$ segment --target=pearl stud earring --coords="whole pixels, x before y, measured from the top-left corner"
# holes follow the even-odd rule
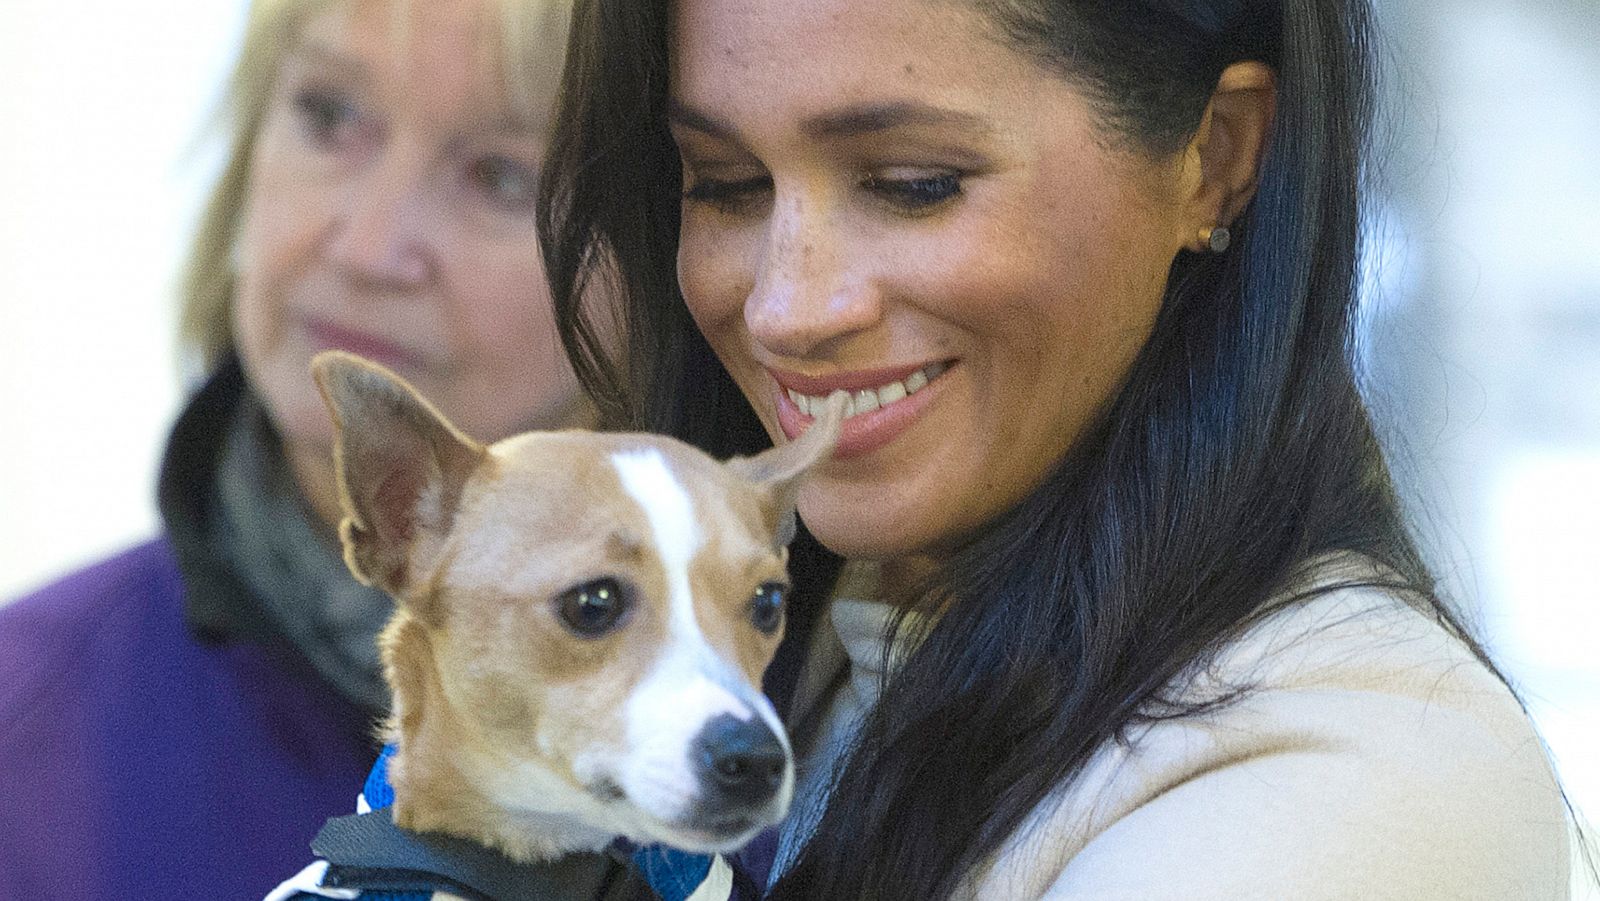
[[[1224,226],[1202,229],[1201,236],[1202,242],[1210,252],[1218,254],[1225,252],[1231,244],[1231,231]]]

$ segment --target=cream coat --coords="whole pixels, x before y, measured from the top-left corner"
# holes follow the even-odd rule
[[[1569,825],[1546,754],[1524,711],[1499,680],[1429,616],[1393,593],[1369,588],[1345,588],[1281,608],[1225,649],[1210,668],[1187,681],[1186,695],[1198,698],[1227,685],[1252,688],[1242,699],[1210,713],[1140,728],[1128,744],[1103,746],[1076,781],[1063,787],[969,884],[969,898],[1009,899],[1219,899],[1565,899],[1569,892]],[[863,614],[867,605],[847,600],[834,619],[854,670],[844,689],[858,693],[875,680],[861,677],[879,655],[870,651],[884,620]],[[1316,568],[1316,581],[1372,578],[1374,571],[1346,557]],[[823,684],[825,650],[808,683]]]

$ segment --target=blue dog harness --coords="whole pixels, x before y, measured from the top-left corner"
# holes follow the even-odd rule
[[[736,901],[757,896],[759,890],[719,855],[692,854],[660,846],[633,848],[621,842],[602,853],[569,855],[552,863],[533,866],[514,863],[499,852],[452,836],[410,832],[395,826],[390,815],[395,794],[387,779],[388,764],[396,749],[392,744],[384,749],[364,784],[360,814],[330,819],[311,845],[320,860],[278,888],[266,901],[312,901],[331,898],[347,901],[429,901],[440,891],[476,901],[517,901],[533,899],[628,897],[643,880],[663,901]]]

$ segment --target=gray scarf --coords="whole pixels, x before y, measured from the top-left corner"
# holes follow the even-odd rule
[[[356,582],[345,566],[334,535],[315,516],[300,495],[277,436],[259,402],[247,391],[231,422],[217,474],[222,549],[235,570],[260,599],[267,614],[323,677],[351,700],[369,709],[388,710],[390,693],[382,679],[376,637],[393,611],[393,601],[384,593]]]

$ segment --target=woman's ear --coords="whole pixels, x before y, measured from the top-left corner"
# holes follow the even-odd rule
[[[1229,226],[1254,195],[1262,162],[1266,154],[1276,109],[1277,89],[1275,72],[1263,63],[1251,61],[1232,64],[1223,71],[1193,138],[1184,152],[1184,177],[1187,189],[1184,246],[1197,252],[1207,249],[1207,236],[1212,228]]]

